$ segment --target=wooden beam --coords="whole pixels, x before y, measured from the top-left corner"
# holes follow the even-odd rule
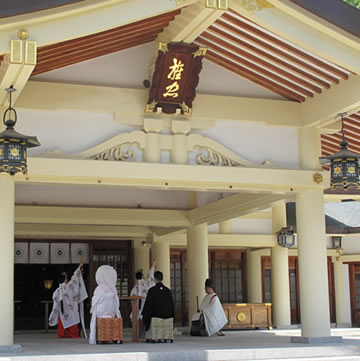
[[[282,69],[286,76],[297,81],[297,82],[318,93],[321,93],[322,86],[329,88],[329,84],[319,79],[291,63],[283,60],[280,58],[275,56],[270,52],[264,51],[262,47],[257,47],[245,40],[234,31],[230,33],[226,31],[221,30],[220,24],[224,24],[225,28],[228,24],[218,20],[215,26],[210,26],[206,33],[202,36],[215,34],[217,37],[222,38],[224,43],[226,43],[229,48],[251,59],[263,59],[261,64],[269,64],[273,65],[274,69]]]
[[[166,227],[188,227],[190,223],[187,217],[186,211],[146,209],[124,209],[102,208],[68,207],[34,206],[16,206],[15,211],[15,223],[40,224],[66,224],[95,225],[140,226],[145,227],[149,226]]]
[[[57,43],[101,32],[124,25],[179,9],[191,4],[196,0],[184,0],[177,4],[175,1],[161,0],[154,1],[149,5],[148,0],[119,1],[109,0],[95,0],[91,1],[82,1],[71,5],[59,7],[24,15],[2,19],[0,26],[0,55],[9,52],[8,45],[14,34],[17,34],[18,30],[25,27],[30,34],[31,38],[37,41],[39,47]]]
[[[306,170],[274,169],[264,168],[223,167],[219,173],[219,167],[213,166],[169,164],[158,164],[110,161],[39,158],[30,158],[28,160],[28,174],[24,175],[20,174],[15,175],[15,182],[20,183],[86,184],[100,187],[108,185],[127,186],[134,188],[161,189],[200,191],[240,192],[241,190],[279,194],[280,198],[285,194],[289,196],[310,188],[327,188],[329,184],[329,174],[322,172],[323,180],[319,185],[313,181],[314,170]],[[268,198],[264,197],[264,201]]]
[[[286,198],[286,195],[272,194],[252,194],[238,193],[238,194],[226,197],[218,201],[207,204],[189,211],[188,215],[191,223],[195,225],[205,223],[209,224],[218,223],[230,219],[265,209],[270,207],[275,203],[280,201]]]
[[[242,6],[242,2],[238,0],[230,0],[229,7],[237,13],[246,17],[250,20],[301,48],[302,48],[319,57],[336,64],[355,73],[360,73],[359,55],[360,45],[359,39],[324,21],[286,0],[267,0],[275,6],[269,8],[265,8],[259,11],[252,13]]]
[[[301,113],[303,125],[310,127],[324,127],[337,121],[337,113],[346,112],[350,115],[359,111],[360,109],[360,99],[359,95],[360,83],[360,75],[355,75],[351,74],[348,80],[342,81],[339,85],[335,86],[323,93],[315,95],[313,99],[308,99],[305,103],[301,104]]]
[[[121,124],[143,125],[144,117],[144,108],[147,101],[148,91],[144,89],[127,89],[97,86],[65,84],[35,81],[29,81],[23,91],[17,102],[17,108],[53,110],[62,109],[111,113]],[[197,94],[194,104],[191,120],[192,128],[202,128],[202,122],[225,121],[254,121],[273,125],[290,126],[300,126],[301,122],[300,113],[300,104],[290,102],[282,100],[256,99],[228,96]]]
[[[181,15],[177,16],[164,31],[158,37],[157,41],[166,42],[181,42],[190,44],[225,12],[225,8],[219,8],[216,1],[214,7],[206,7],[206,0],[200,0],[182,10]]]
[[[42,224],[36,223],[32,224],[26,223],[15,223],[15,237],[20,238],[33,238],[37,239],[42,238],[46,239],[50,237],[53,239],[82,239],[80,238],[89,239],[130,239],[128,238],[137,239],[143,239],[151,233],[147,227],[135,226],[137,227],[127,226],[97,225],[57,224]]]

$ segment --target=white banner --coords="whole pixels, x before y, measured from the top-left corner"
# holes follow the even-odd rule
[[[49,243],[30,243],[30,263],[43,264],[48,264],[49,262]]]
[[[69,243],[51,243],[51,264],[66,264],[70,263]]]
[[[15,242],[14,253],[14,263],[29,263],[28,250],[28,243],[26,242]]]
[[[71,246],[71,261],[73,264],[77,264],[80,263],[80,258],[82,257],[84,263],[89,263],[89,246],[88,244],[78,243],[72,243]]]

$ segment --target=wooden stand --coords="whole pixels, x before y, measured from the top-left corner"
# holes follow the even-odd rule
[[[54,302],[52,301],[42,300],[44,301],[40,301],[40,303],[45,304],[45,333],[49,332],[48,331],[48,326],[49,310],[49,304]]]
[[[228,324],[223,328],[232,329],[244,329],[265,328],[272,329],[272,314],[271,303],[257,304],[244,303],[240,304],[224,304],[222,305],[227,316],[228,320]]]
[[[138,316],[138,312],[137,301],[143,298],[144,297],[138,296],[130,296],[128,297],[119,297],[120,300],[130,300],[132,305],[132,341],[135,342],[137,341],[137,336]]]

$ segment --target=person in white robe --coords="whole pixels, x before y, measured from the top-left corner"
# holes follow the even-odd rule
[[[88,298],[81,270],[82,262],[75,271],[70,280],[68,280],[66,273],[61,274],[63,275],[58,287],[53,294],[53,306],[52,311],[49,317],[49,325],[54,326],[58,325],[58,337],[65,337],[74,338],[79,336],[77,325],[81,322],[82,327],[85,337],[87,337],[84,325],[84,306],[83,301]]]
[[[224,335],[221,331],[228,321],[220,301],[214,290],[214,283],[211,279],[207,279],[205,283],[205,289],[206,295],[203,299],[200,306],[200,310],[204,317],[206,334],[209,336],[216,334],[220,336]]]
[[[155,286],[155,282],[154,275],[156,264],[156,260],[155,258],[145,280],[142,271],[137,271],[135,276],[137,281],[135,285],[130,292],[130,296],[140,296],[144,298],[138,300],[137,306],[138,312],[137,317],[139,324],[139,338],[142,339],[145,337],[145,331],[141,321],[142,319],[142,313],[148,291],[151,287]],[[132,319],[132,314],[130,314],[130,318]]]
[[[108,265],[103,265],[97,269],[95,277],[98,285],[94,292],[90,313],[92,314],[91,318],[89,344],[96,344],[96,318],[112,318],[116,317],[121,318],[121,315],[119,307],[119,299],[116,287],[117,277],[116,269]]]

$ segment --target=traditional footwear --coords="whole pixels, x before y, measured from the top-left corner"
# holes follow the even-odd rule
[[[225,335],[222,331],[218,331],[216,334],[219,336],[225,336]]]

